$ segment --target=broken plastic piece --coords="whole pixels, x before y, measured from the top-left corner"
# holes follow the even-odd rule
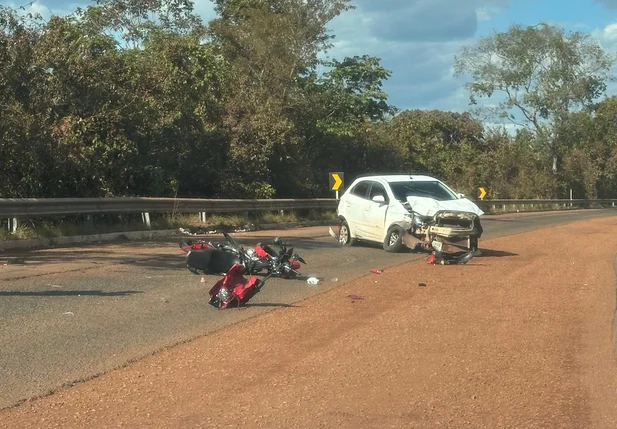
[[[319,279],[315,277],[310,277],[307,279],[307,283],[314,285],[318,284],[319,283]]]
[[[421,282],[421,283],[418,284],[418,286],[423,287],[427,286],[426,283]]]
[[[372,269],[371,272],[375,274],[380,274],[384,271],[376,269]]]

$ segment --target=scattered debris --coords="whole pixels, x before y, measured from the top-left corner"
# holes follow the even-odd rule
[[[62,313],[64,314],[62,315],[74,316],[74,313],[69,311],[69,312]]]
[[[219,229],[210,230],[206,230],[202,228],[194,228],[186,229],[181,227],[177,229],[181,233],[187,235],[195,236],[207,234],[220,234],[224,231]],[[240,232],[247,232],[254,231],[257,229],[253,223],[247,223],[243,227],[235,229],[231,232],[239,233]]]
[[[338,278],[334,278],[330,280],[333,282],[338,282],[339,279]]]
[[[307,279],[307,283],[313,285],[317,285],[319,283],[319,279],[316,277],[312,276]]]
[[[427,286],[426,283],[421,282],[417,285],[420,287],[425,287]]]
[[[350,299],[352,303],[355,303],[356,301],[363,300],[364,298],[360,296],[355,294],[350,294],[352,295],[348,295],[345,297]]]
[[[376,269],[372,269],[371,272],[375,274],[382,274],[383,272],[383,270]]]
[[[206,281],[204,276],[202,276],[200,281],[201,283],[205,283]]]

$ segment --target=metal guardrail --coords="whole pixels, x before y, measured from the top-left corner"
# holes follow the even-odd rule
[[[519,206],[524,208],[527,206],[533,206],[562,205],[565,207],[570,206],[604,206],[609,205],[613,207],[617,204],[617,199],[497,199],[493,200],[488,200],[474,201],[478,206],[484,210],[491,208],[495,209],[499,206],[505,209],[510,206]]]
[[[118,214],[141,213],[218,213],[251,212],[308,209],[336,209],[336,200],[332,199],[259,199],[251,200],[229,199],[154,198],[121,197],[119,198],[68,198],[46,199],[0,199],[0,217],[33,217],[56,216],[76,214]]]
[[[232,213],[309,209],[336,209],[338,200],[326,198],[306,199],[256,199],[252,200],[234,199],[153,198],[145,197],[120,197],[118,198],[82,198],[0,199],[0,217],[8,218],[57,216],[79,214],[119,214],[142,213]],[[617,199],[572,199],[498,199],[494,200],[479,200],[473,201],[482,208],[501,206],[524,205],[548,205],[552,204],[569,205],[615,205]]]
[[[242,213],[291,210],[309,209],[336,209],[338,203],[336,199],[328,198],[304,199],[208,199],[174,198],[120,197],[118,198],[58,198],[0,199],[0,218],[8,219],[8,229],[14,232],[17,228],[18,218],[29,218],[86,214],[133,214],[141,213],[143,222],[150,226],[150,213],[199,213],[201,221],[206,222],[206,213]],[[571,206],[595,206],[609,205],[614,207],[617,199],[498,199],[494,200],[479,200],[473,201],[486,211],[496,210],[499,205],[505,210],[510,206],[520,206],[524,209],[527,205],[534,206],[558,205]]]

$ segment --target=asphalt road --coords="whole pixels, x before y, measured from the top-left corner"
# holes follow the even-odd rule
[[[370,274],[372,268],[384,269],[426,256],[410,253],[388,254],[378,246],[364,245],[341,249],[325,234],[328,228],[311,228],[309,236],[289,239],[308,263],[301,272],[316,275],[323,280],[316,287],[301,281],[272,279],[245,309],[220,311],[207,304],[207,290],[218,278],[209,275],[205,284],[184,268],[182,254],[175,239],[166,242],[89,246],[79,248],[0,255],[0,263],[12,256],[23,258],[27,265],[5,265],[0,273],[0,408],[8,407],[20,401],[48,393],[63,385],[90,378],[166,347],[206,334],[279,307],[293,305],[302,306],[302,300],[336,287],[344,287],[345,282]],[[617,215],[615,209],[530,215],[516,215],[484,219],[485,239],[525,232],[579,220]],[[241,238],[241,242],[248,245],[255,243],[259,238]],[[499,255],[500,249],[483,249],[486,254]],[[559,248],[559,243],[545,243],[557,251],[569,250]],[[285,235],[303,235],[297,231]],[[410,281],[415,281],[410,271]]]

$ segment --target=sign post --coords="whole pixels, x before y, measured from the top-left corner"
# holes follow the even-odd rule
[[[329,175],[329,181],[331,190],[335,191],[336,200],[340,199],[339,198],[339,189],[343,186],[344,180],[344,173],[342,172],[330,172]]]

